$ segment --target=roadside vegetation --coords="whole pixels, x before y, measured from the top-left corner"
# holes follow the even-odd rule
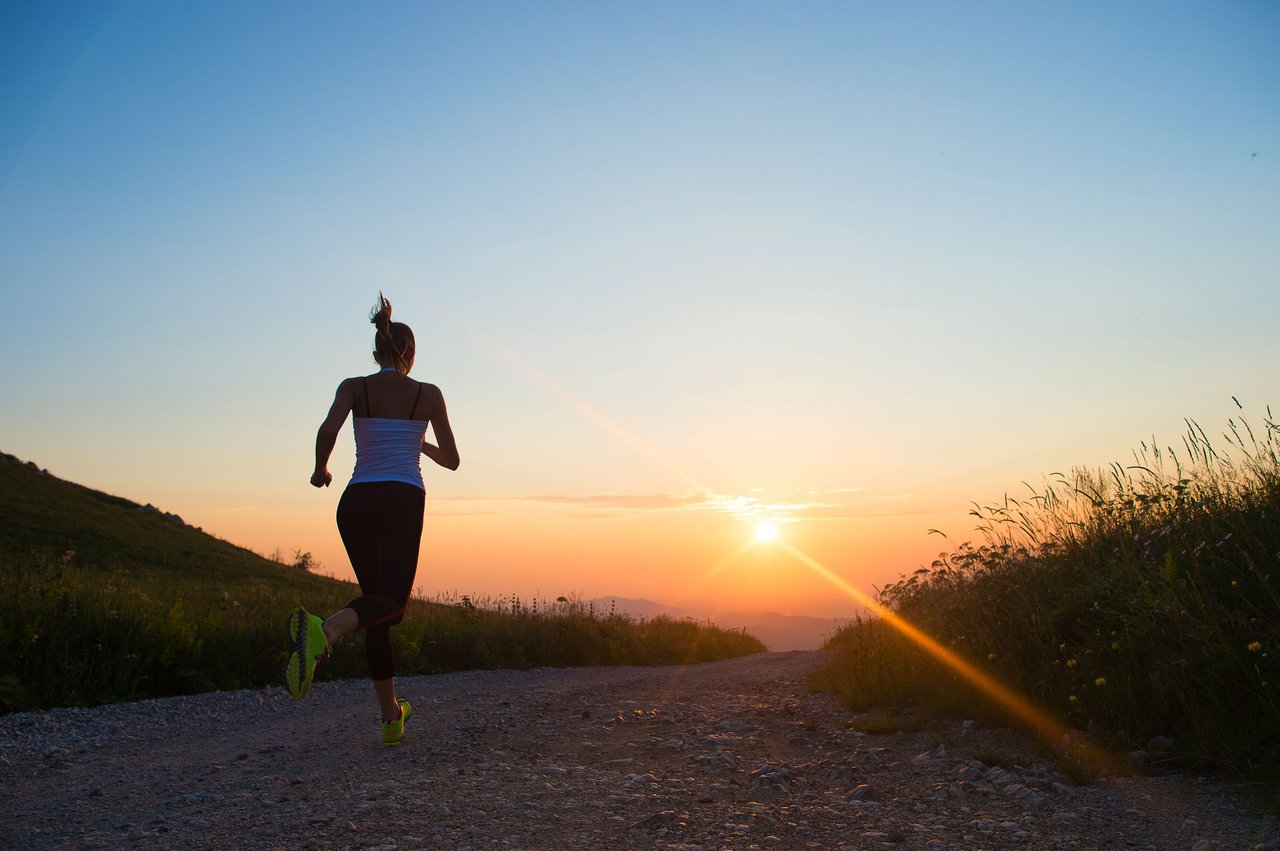
[[[1143,750],[1150,768],[1160,763],[1274,778],[1280,773],[1280,431],[1269,410],[1257,431],[1242,416],[1231,420],[1216,447],[1199,425],[1189,420],[1180,448],[1143,444],[1131,463],[1049,476],[1043,488],[973,509],[982,543],[964,543],[914,574],[878,591],[882,605],[1076,729],[1085,730],[1119,753]],[[1005,720],[990,699],[877,617],[870,616],[847,626],[829,640],[830,660],[812,681],[815,688],[836,693],[852,708],[918,707],[968,718]]]
[[[206,534],[173,515],[65,481],[9,455],[0,455],[0,712],[68,705],[84,705],[213,690],[280,685],[288,647],[285,625],[288,612],[299,604],[321,614],[339,609],[359,593],[356,585],[308,572],[315,564],[309,553],[297,551],[282,564]],[[411,600],[404,623],[393,631],[399,675],[430,674],[478,668],[599,665],[656,665],[718,660],[765,650],[758,640],[741,632],[669,618],[637,620],[572,599],[526,603],[516,599],[461,599]],[[362,638],[356,636],[341,644],[317,673],[318,681],[366,676]]]

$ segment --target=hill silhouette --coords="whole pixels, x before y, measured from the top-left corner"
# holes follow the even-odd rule
[[[177,514],[166,512],[150,504],[141,504],[64,480],[30,462],[0,452],[0,553],[67,560],[105,572],[125,570],[138,573],[140,578],[163,575],[166,585],[187,576],[205,586],[213,578],[228,591],[245,584],[264,583],[302,593],[354,587],[348,583],[313,574],[272,560],[186,524]]]
[[[651,600],[611,596],[595,598],[594,602],[602,611],[615,610],[630,616],[644,618],[662,616],[712,623],[726,629],[741,630],[759,639],[770,651],[779,652],[813,650],[819,649],[840,628],[867,610],[852,603],[849,616],[841,618],[824,618],[805,615],[784,614],[773,611],[709,611],[702,609],[672,606]]]

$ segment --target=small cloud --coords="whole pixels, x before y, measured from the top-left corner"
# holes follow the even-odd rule
[[[435,512],[440,515],[457,516],[492,515],[500,512],[462,508],[466,503],[530,503],[580,508],[575,517],[597,519],[622,516],[633,511],[708,511],[722,513],[743,521],[770,520],[777,523],[795,523],[803,520],[850,519],[868,519],[928,513],[925,507],[902,508],[903,504],[918,499],[914,493],[885,494],[853,501],[837,496],[863,493],[862,487],[842,487],[805,492],[807,496],[832,495],[829,499],[768,502],[762,498],[763,488],[753,488],[745,494],[733,495],[710,491],[680,494],[618,494],[614,493],[578,495],[548,494],[519,495],[503,494],[438,498],[434,505],[445,507]]]
[[[439,507],[446,502],[446,500],[436,500],[431,503],[428,512],[432,517],[465,517],[488,516],[500,516],[502,512],[496,510],[492,511],[474,510],[462,510],[445,507]]]
[[[658,494],[600,494],[596,495],[576,496],[542,495],[523,497],[527,501],[604,508],[650,510],[668,510],[686,507],[697,502],[700,497],[692,496],[678,496]]]
[[[734,496],[711,494],[704,498],[703,503],[691,507],[710,509],[729,514],[737,519],[748,520],[767,518],[775,522],[786,523],[795,522],[809,512],[826,508],[838,508],[836,504],[808,502],[766,502],[755,496]]]
[[[531,495],[500,495],[451,497],[447,501],[466,502],[526,502],[607,509],[634,510],[671,510],[684,508],[701,501],[702,497],[697,495],[682,496],[666,494],[600,494],[578,495],[535,494]]]
[[[821,506],[805,510],[797,515],[797,519],[874,519],[929,514],[930,510],[922,507],[915,507],[907,509],[898,509],[887,506],[883,508],[869,510],[865,508],[860,509],[852,506]]]

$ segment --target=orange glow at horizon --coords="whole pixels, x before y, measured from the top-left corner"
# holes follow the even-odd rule
[[[814,522],[797,523],[802,510],[831,508],[815,490],[798,490],[774,503],[757,494],[759,487],[736,496],[717,492],[631,431],[610,418],[486,334],[454,316],[451,321],[482,350],[622,444],[674,476],[689,490],[672,498],[669,507],[634,509],[622,503],[598,507],[589,501],[541,501],[536,497],[465,497],[442,512],[429,511],[424,540],[433,562],[414,583],[421,593],[501,594],[533,599],[579,593],[589,596],[657,597],[669,605],[686,605],[709,611],[753,610],[763,605],[789,613],[846,619],[856,613],[848,603],[859,598],[836,590],[821,575],[797,568],[769,544],[784,527],[798,546],[825,557],[854,548],[868,571],[900,561],[886,546],[901,518],[864,516],[852,518],[855,525],[831,523],[837,516],[818,513]],[[325,546],[316,548],[325,572],[343,579],[354,579],[335,530],[318,514],[305,520]],[[274,532],[264,529],[251,537],[273,541]],[[842,487],[830,493],[862,490]]]
[[[704,587],[713,579],[737,561],[751,544],[751,542],[746,542],[707,570],[698,575],[694,580],[677,593],[675,600],[680,601],[689,599],[695,592]]]

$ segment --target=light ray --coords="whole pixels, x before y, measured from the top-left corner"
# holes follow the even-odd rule
[[[677,601],[686,599],[692,594],[739,559],[754,542],[748,540],[727,556],[708,569],[696,576],[691,583],[684,587],[676,596]]]
[[[676,476],[697,493],[709,498],[717,496],[712,490],[633,433],[618,424],[566,389],[550,377],[478,330],[464,325],[468,333],[493,355],[506,362],[531,381],[554,395],[631,448],[648,457]]]
[[[812,557],[780,538],[775,543],[819,576],[867,608],[914,643],[983,691],[1013,715],[1028,725],[1056,747],[1070,730],[1066,725],[1015,691],[945,647],[900,616],[851,584]],[[1079,741],[1077,745],[1088,761],[1114,772],[1121,771],[1121,763],[1099,747],[1087,741]]]

